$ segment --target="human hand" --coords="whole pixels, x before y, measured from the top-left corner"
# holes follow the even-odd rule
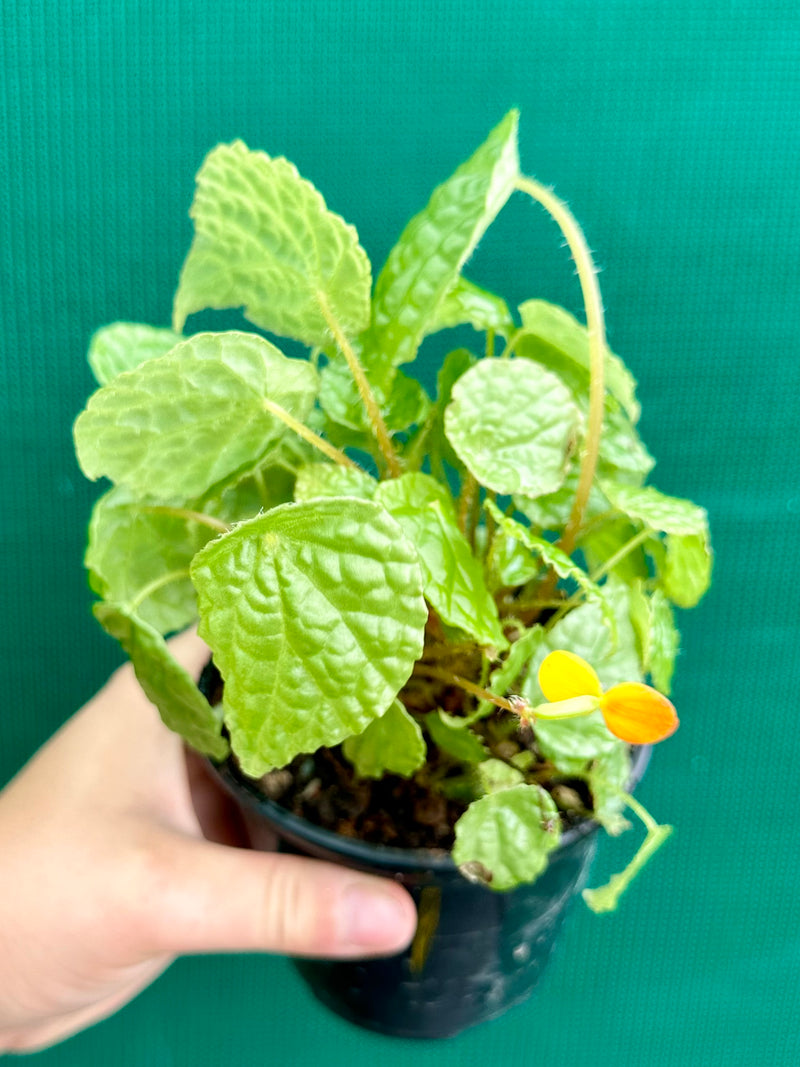
[[[396,883],[309,859],[247,850],[218,842],[231,839],[223,806],[199,787],[198,764],[190,762],[198,805],[195,809],[182,741],[166,729],[138,686],[129,665],[116,672],[104,688],[43,747],[0,796],[0,1051],[31,1051],[48,1046],[113,1013],[156,978],[178,954],[223,951],[271,951],[290,954],[349,958],[399,952],[412,938],[417,916],[410,896]],[[170,643],[176,658],[196,677],[209,653],[195,634],[185,634]]]

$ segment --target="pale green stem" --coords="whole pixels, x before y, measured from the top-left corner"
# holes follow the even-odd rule
[[[633,858],[624,870],[612,876],[606,885],[592,889],[583,890],[582,896],[589,908],[596,913],[601,913],[616,910],[619,898],[636,875],[673,832],[673,827],[666,825],[659,825],[635,798],[627,794],[621,794],[626,804],[644,823],[647,833],[644,841]]]
[[[320,291],[316,295],[317,302],[336,343],[346,360],[354,379],[382,454],[392,477],[399,477],[402,472],[392,441],[374,394],[361,364],[356,354],[335,317],[324,293]]]
[[[190,576],[190,572],[188,568],[183,568],[165,574],[154,580],[138,591],[134,598],[127,604],[128,610],[134,614],[141,604],[157,590],[173,582],[186,579]]]
[[[590,579],[595,583],[603,577],[632,552],[651,537],[653,532],[649,528],[641,531],[627,542],[615,553],[605,561],[590,575]],[[561,618],[581,602],[585,594],[584,590],[580,589],[569,598],[562,602],[556,614],[549,619],[547,625],[551,629]]]
[[[228,533],[230,528],[226,523],[211,516],[190,509],[161,505],[144,505],[141,510],[145,512],[168,515],[195,522],[208,527],[218,533]]]
[[[577,490],[570,517],[558,546],[569,555],[574,549],[577,536],[582,524],[597,466],[603,421],[605,392],[604,371],[606,343],[602,302],[594,262],[582,231],[568,207],[548,188],[531,178],[519,176],[516,183],[518,189],[526,193],[543,206],[561,228],[575,263],[584,301],[589,343],[590,381],[588,422]]]
[[[352,468],[359,469],[358,465],[343,452],[315,433],[284,409],[267,398],[263,398],[262,403],[264,410],[276,417],[295,433],[329,458],[340,465]]]
[[[260,469],[253,472],[253,479],[256,485],[261,501],[265,508],[270,508],[270,502],[263,473]]]
[[[485,688],[446,670],[419,663],[415,667],[415,673],[423,676],[441,680],[465,691],[481,700],[490,702],[498,707],[516,714],[520,714],[520,707],[528,704],[520,698],[508,699],[495,695]]]
[[[590,576],[591,580],[596,582],[610,572],[613,568],[638,547],[653,536],[653,531],[645,528],[627,542],[615,553],[600,565]]]

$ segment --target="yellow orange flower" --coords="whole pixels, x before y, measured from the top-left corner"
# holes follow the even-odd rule
[[[665,696],[651,687],[639,682],[627,682],[616,685],[604,692],[597,674],[589,663],[576,654],[563,650],[557,650],[549,654],[541,664],[538,675],[539,684],[546,699],[553,703],[581,697],[595,697],[607,727],[614,735],[631,744],[645,744],[657,742],[669,736],[677,729],[679,722],[674,706]]]

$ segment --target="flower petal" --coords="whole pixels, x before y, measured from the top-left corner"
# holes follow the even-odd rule
[[[551,703],[586,695],[600,697],[602,693],[602,688],[598,677],[591,665],[578,655],[565,650],[557,650],[548,654],[543,661],[538,672],[539,685],[546,699]]]
[[[668,699],[652,687],[636,682],[615,685],[601,697],[600,707],[607,727],[614,735],[631,744],[645,744],[658,742],[669,736],[677,729],[679,722],[674,706]]]

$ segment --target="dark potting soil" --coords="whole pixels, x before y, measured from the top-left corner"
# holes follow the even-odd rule
[[[426,764],[410,779],[388,773],[379,779],[358,778],[339,745],[299,756],[285,767],[271,771],[257,782],[264,795],[301,818],[344,836],[400,848],[450,851],[454,841],[454,825],[469,803],[478,796],[473,772],[438,747],[425,729],[423,710],[416,712],[429,750]],[[537,750],[530,731],[520,730],[517,718],[499,710],[474,726],[491,756],[506,762],[526,748],[534,757],[526,776],[550,791],[562,814],[564,829],[586,818],[592,801],[584,780],[562,778]],[[214,704],[222,698],[222,681],[211,663],[201,677],[201,688]],[[454,701],[463,698],[459,691],[451,702],[446,693],[438,693],[438,706],[455,711]],[[413,714],[415,701],[406,693],[403,701]]]

